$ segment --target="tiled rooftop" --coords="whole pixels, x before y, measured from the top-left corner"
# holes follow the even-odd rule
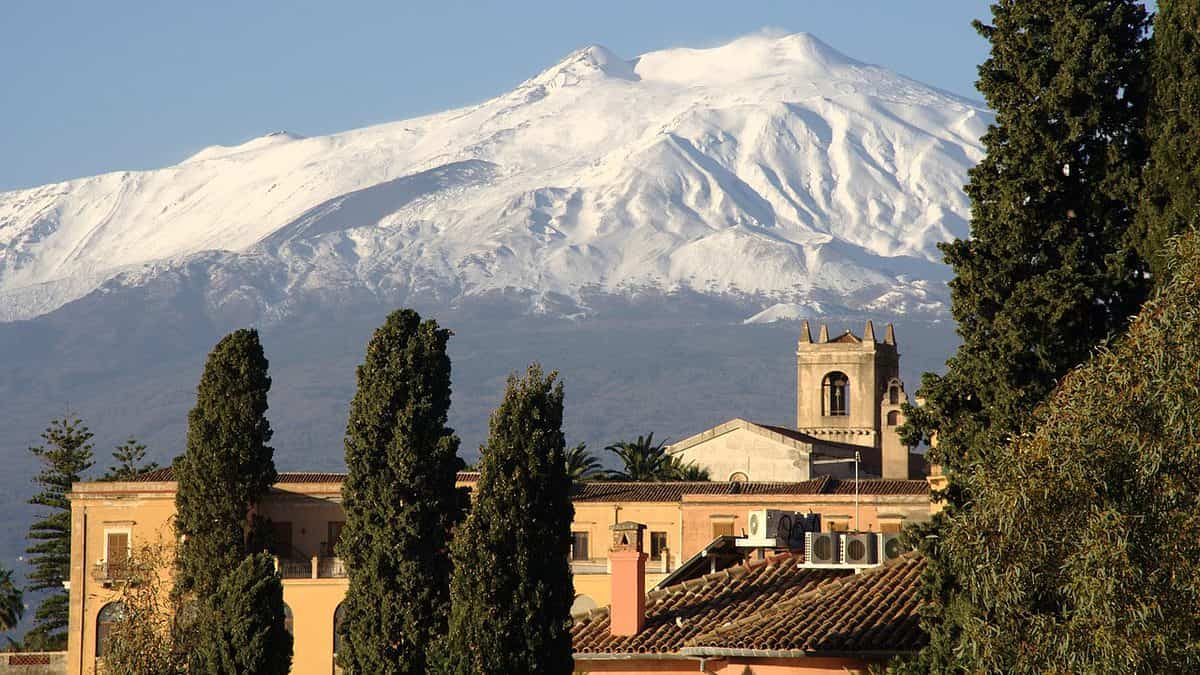
[[[345,480],[346,474],[334,472],[279,472],[276,484],[315,483],[340,483]],[[173,468],[167,467],[158,469],[142,474],[135,478],[133,482],[169,482],[174,481]],[[464,482],[473,482],[478,480],[479,472],[471,471],[460,471],[457,475],[457,481]]]
[[[680,502],[684,495],[852,495],[855,491],[854,481],[827,477],[801,482],[585,482],[576,487],[573,497],[574,502]],[[897,495],[927,495],[930,489],[925,480],[895,480],[865,479],[858,482],[860,494],[870,496]],[[320,483],[341,483],[345,478],[345,473],[327,472],[279,472],[276,484]],[[173,470],[168,467],[150,471],[135,478],[133,482],[169,482],[174,480]],[[476,482],[480,476],[477,471],[460,471],[457,476],[458,482]]]
[[[730,650],[749,651],[795,652],[805,654],[888,653],[916,651],[926,644],[927,636],[919,625],[919,606],[918,591],[925,560],[916,553],[908,553],[897,560],[863,573],[834,580],[778,603],[766,601],[757,604],[759,610],[732,622],[710,622],[705,632],[687,641],[684,653],[697,655],[726,653]]]
[[[723,571],[650,592],[647,596],[645,629],[636,636],[611,636],[608,608],[598,609],[576,619],[572,631],[575,654],[654,653],[676,653],[692,639],[721,625],[757,615],[765,608],[815,588],[820,584],[854,573],[850,570],[800,568],[801,555],[795,553],[787,553],[745,566],[735,566]]]

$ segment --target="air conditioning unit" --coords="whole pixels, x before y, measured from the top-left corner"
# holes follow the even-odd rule
[[[787,546],[792,534],[793,525],[797,515],[792,512],[774,509],[751,510],[748,515],[747,537],[749,541],[762,543],[775,546]]]
[[[900,534],[896,533],[884,533],[879,535],[879,560],[883,562],[896,559],[902,555],[906,550],[902,543]]]
[[[805,563],[815,565],[826,565],[837,564],[841,562],[841,534],[832,532],[807,532],[805,536]]]
[[[878,546],[875,533],[867,532],[845,533],[842,538],[842,560],[845,564],[854,565],[873,565],[878,563]]]

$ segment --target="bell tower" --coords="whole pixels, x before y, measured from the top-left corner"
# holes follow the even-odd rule
[[[847,330],[831,338],[826,324],[821,324],[817,340],[813,341],[808,321],[803,322],[797,346],[797,400],[796,429],[815,438],[833,443],[861,446],[876,453],[883,478],[908,478],[908,448],[901,443],[895,429],[904,422],[900,407],[907,399],[899,374],[899,358],[893,325],[887,324],[883,341],[877,342],[873,323],[867,320],[862,338]]]

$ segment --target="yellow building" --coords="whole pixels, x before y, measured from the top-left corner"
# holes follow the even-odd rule
[[[856,502],[854,481],[826,477],[797,483],[711,482],[683,483],[585,483],[576,490],[572,559],[578,611],[609,604],[611,583],[607,548],[611,524],[631,520],[647,524],[649,562],[645,571],[648,589],[703,551],[718,537],[744,534],[748,510],[766,508],[820,513],[824,529],[895,530],[906,522],[928,519],[930,511],[927,482],[903,480],[866,480],[859,482]],[[175,485],[167,468],[128,482],[90,482],[73,485],[68,672],[81,675],[96,672],[97,643],[104,639],[108,622],[118,614],[121,586],[130,552],[152,543],[174,543]],[[301,674],[333,673],[336,613],[347,586],[346,570],[335,549],[344,516],[341,506],[342,473],[283,473],[257,510],[272,521],[278,544],[276,551],[295,642],[293,672]],[[473,485],[478,474],[460,473],[460,485]]]

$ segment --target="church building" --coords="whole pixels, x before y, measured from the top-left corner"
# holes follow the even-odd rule
[[[902,443],[896,429],[905,422],[901,406],[908,401],[899,373],[899,357],[893,325],[887,324],[882,341],[877,341],[872,321],[867,321],[862,338],[847,330],[831,339],[826,325],[822,324],[814,342],[808,321],[803,321],[796,351],[796,421],[794,427],[759,423],[736,418],[671,445],[670,453],[709,469],[712,480],[773,481],[802,481],[821,476],[853,477],[856,465],[860,476],[888,479],[924,478],[924,459]]]

